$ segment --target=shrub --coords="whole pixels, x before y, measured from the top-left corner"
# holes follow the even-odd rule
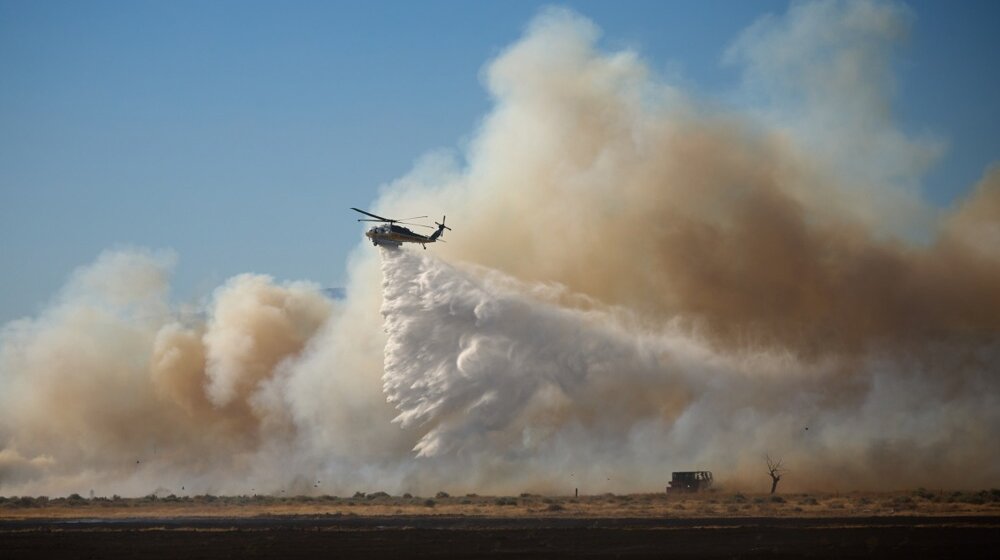
[[[772,503],[785,503],[786,500],[781,496],[773,495],[769,498]]]
[[[917,506],[915,501],[909,496],[897,496],[890,501],[889,504],[892,508],[897,509],[915,509]]]
[[[559,504],[555,503],[554,503],[547,505],[546,511],[563,511],[564,507]]]
[[[500,497],[495,500],[495,505],[502,506],[513,506],[517,505],[517,500],[512,497]]]
[[[389,494],[383,491],[376,492],[367,494],[366,499],[371,500],[382,498],[392,498]]]
[[[967,493],[963,494],[959,497],[958,501],[969,504],[980,505],[986,503],[986,496],[988,495],[985,491],[978,493]]]
[[[434,507],[436,503],[433,499],[428,499],[423,502],[424,507]]]
[[[438,491],[435,497],[438,499],[445,499],[450,497],[449,493],[442,491]]]
[[[409,493],[404,493],[402,497],[405,499],[412,499],[413,497],[413,495]]]

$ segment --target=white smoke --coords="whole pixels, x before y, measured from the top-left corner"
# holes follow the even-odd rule
[[[533,479],[555,481],[564,469],[577,473],[577,481],[633,490],[659,487],[665,467],[714,467],[729,479],[752,478],[765,452],[780,453],[814,486],[850,483],[862,488],[917,483],[967,465],[988,445],[998,421],[996,387],[988,360],[962,375],[970,379],[940,378],[917,359],[872,356],[862,361],[830,359],[817,363],[799,359],[785,351],[763,350],[723,353],[712,349],[707,341],[677,324],[644,325],[628,310],[607,308],[587,299],[566,306],[566,294],[556,286],[522,284],[495,271],[450,265],[428,256],[392,250],[383,252],[386,327],[385,394],[400,411],[395,420],[405,426],[418,426],[422,437],[413,449],[421,456],[454,456],[484,469],[496,468],[497,455],[531,468],[519,476],[505,473],[531,487]],[[978,484],[985,484],[998,474],[996,467],[975,470]],[[614,473],[615,485],[600,481],[605,473]],[[996,347],[978,350],[996,358]],[[936,351],[951,355],[956,349],[943,346]],[[961,444],[951,440],[956,433],[964,435]]]

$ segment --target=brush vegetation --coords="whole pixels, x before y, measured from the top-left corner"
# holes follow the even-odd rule
[[[579,517],[823,517],[907,515],[1000,515],[1000,489],[973,491],[918,490],[891,492],[808,493],[777,495],[715,492],[681,495],[651,494],[552,496],[524,493],[517,496],[484,496],[473,494],[453,497],[440,491],[431,498],[406,494],[397,497],[384,492],[359,492],[349,498],[328,495],[310,496],[238,495],[234,496],[153,494],[140,497],[100,496],[88,498],[75,494],[63,497],[0,496],[0,518],[228,516],[283,515],[381,516],[386,515],[451,515],[513,517],[530,516]]]

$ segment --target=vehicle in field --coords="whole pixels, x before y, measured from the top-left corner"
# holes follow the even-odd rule
[[[681,493],[695,493],[707,490],[712,486],[713,480],[713,476],[711,471],[688,471],[684,472],[672,472],[672,479],[666,489],[668,494]]]

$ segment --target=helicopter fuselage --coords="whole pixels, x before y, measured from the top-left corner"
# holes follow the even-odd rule
[[[371,227],[365,234],[375,246],[385,246],[398,247],[403,243],[417,243],[421,244],[432,243],[436,241],[436,239],[416,233],[405,227],[392,224],[385,224],[377,226]]]

